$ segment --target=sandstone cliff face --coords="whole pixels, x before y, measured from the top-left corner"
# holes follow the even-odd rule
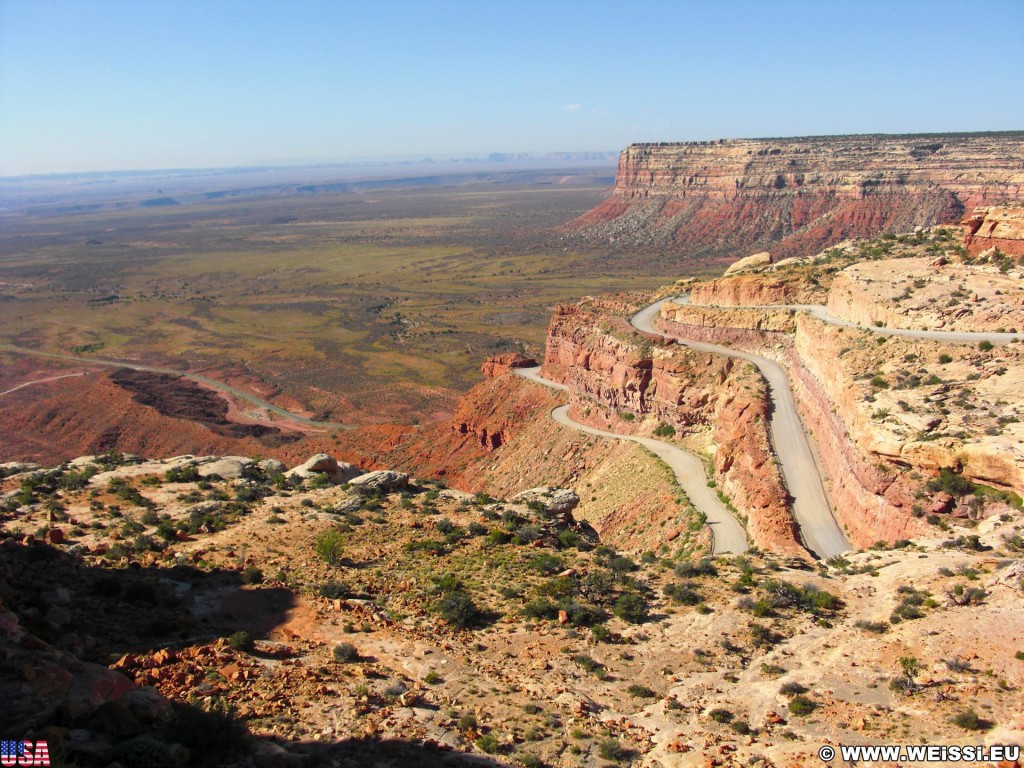
[[[787,503],[788,495],[771,451],[767,430],[768,408],[764,382],[752,365],[731,358],[694,351],[681,346],[653,344],[632,330],[623,318],[605,313],[591,301],[559,309],[550,325],[544,371],[568,385],[572,416],[579,421],[605,430],[646,435],[659,424],[671,425],[689,448],[707,452],[712,458],[715,481],[747,521],[750,533],[756,545],[794,554],[801,551]]]
[[[1000,207],[986,208],[977,208],[961,222],[965,230],[965,245],[972,256],[994,247],[1009,255],[1024,256],[1024,207]]]
[[[722,338],[722,332],[735,332],[735,339],[746,338],[752,341],[763,338],[762,334],[788,334],[795,330],[795,311],[787,308],[761,310],[744,308],[733,309],[694,305],[678,305],[670,302],[663,305],[662,317],[679,324],[696,328],[716,328],[715,339]],[[742,331],[752,331],[757,333],[746,333]]]
[[[846,238],[873,236],[882,231],[910,231],[913,227],[957,221],[976,204],[1024,197],[1024,133],[915,136],[848,136],[633,145],[622,151],[613,195],[567,228],[588,242],[624,247],[670,249],[698,256],[770,249],[776,258],[813,254]]]
[[[690,302],[695,305],[734,306],[753,306],[796,303],[797,286],[781,281],[768,279],[762,276],[748,275],[741,275],[697,284],[693,288],[690,295]]]
[[[926,527],[912,515],[913,499],[910,488],[892,468],[877,461],[879,446],[870,425],[870,416],[860,406],[861,393],[854,380],[855,372],[846,368],[838,353],[848,342],[849,332],[801,314],[789,357],[789,370],[794,391],[806,427],[814,436],[822,466],[829,481],[829,490],[835,513],[855,547],[866,547],[880,540],[890,542],[923,534]]]

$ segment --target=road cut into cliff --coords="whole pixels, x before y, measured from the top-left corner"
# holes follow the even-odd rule
[[[555,407],[551,412],[551,418],[558,423],[595,436],[632,441],[645,447],[670,467],[677,481],[695,508],[705,516],[712,533],[712,550],[713,554],[742,553],[748,549],[747,536],[744,527],[726,507],[709,485],[703,464],[697,456],[679,447],[654,438],[619,434],[594,428],[573,420],[569,415],[569,405]],[[539,384],[562,391],[568,391],[568,386],[542,377],[538,367],[516,368],[515,373]]]

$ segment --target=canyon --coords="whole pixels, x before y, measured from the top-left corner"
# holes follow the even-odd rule
[[[1019,160],[1024,150],[1024,132],[984,134],[864,135],[768,139],[724,139],[718,141],[630,145],[621,154],[613,193],[596,207],[564,228],[566,240],[615,249],[675,254],[676,258],[734,257],[768,249],[778,258],[812,255],[845,239],[873,237],[883,232],[904,232],[920,226],[957,222],[976,207],[1019,201],[1024,193],[1024,173]]]

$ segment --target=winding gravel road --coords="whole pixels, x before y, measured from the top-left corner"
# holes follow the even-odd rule
[[[0,396],[2,396],[33,385],[74,377],[79,377],[86,374],[82,372],[75,373],[56,376],[39,379],[26,382],[4,391],[0,392]]]
[[[633,316],[631,322],[634,327],[646,333],[672,339],[690,348],[745,360],[754,364],[766,379],[771,400],[770,429],[773,446],[786,484],[792,499],[792,508],[804,545],[811,553],[820,558],[829,558],[850,550],[851,546],[832,513],[809,441],[796,409],[786,373],[780,365],[764,357],[715,344],[693,341],[666,333],[654,326],[653,321],[660,313],[662,305],[671,299],[663,299],[648,306]]]
[[[87,363],[107,367],[125,368],[133,370],[174,375],[204,383],[286,418],[305,425],[330,429],[355,429],[352,425],[330,422],[316,421],[288,411],[250,394],[219,381],[205,376],[184,371],[143,365],[121,361],[97,359],[32,350],[0,343],[0,351],[39,356],[62,360]]]
[[[762,310],[785,309],[804,311],[824,322],[834,325],[868,331],[882,335],[908,337],[917,339],[969,344],[987,340],[996,346],[1024,340],[1024,333],[948,331],[932,331],[870,326],[864,325],[841,319],[829,312],[826,306],[815,304],[745,305],[731,305],[719,307],[715,305],[691,304],[688,294],[670,300],[677,304],[726,309],[747,309]]]
[[[678,447],[653,438],[618,434],[590,427],[575,421],[568,415],[569,405],[553,408],[550,415],[554,421],[586,433],[601,437],[632,441],[643,446],[656,455],[671,468],[678,482],[695,508],[705,514],[712,533],[712,554],[741,553],[748,549],[746,533],[743,527],[718,498],[714,490],[708,487],[708,479],[702,462],[694,455]],[[541,377],[538,367],[514,369],[517,374],[530,380],[556,390],[569,391],[567,386]]]

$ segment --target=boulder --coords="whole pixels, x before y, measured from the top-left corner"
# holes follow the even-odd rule
[[[50,544],[62,544],[65,540],[65,536],[63,530],[59,528],[48,529],[45,535],[45,541]]]
[[[290,752],[282,746],[272,741],[261,739],[256,744],[252,757],[254,763],[257,768],[289,768],[300,765],[302,761],[301,756]]]
[[[380,470],[363,474],[348,481],[350,485],[364,492],[385,492],[407,487],[409,478],[407,474],[391,470]]]
[[[132,681],[120,673],[97,664],[86,663],[83,669],[75,675],[68,689],[64,704],[67,716],[71,721],[109,701],[115,701],[137,687]]]
[[[331,482],[335,484],[341,484],[359,475],[361,471],[352,464],[339,462],[328,454],[322,453],[313,456],[302,464],[297,466],[285,473],[286,477],[291,480],[300,481],[313,478],[320,474],[326,474]]]
[[[927,512],[934,514],[943,514],[948,513],[955,507],[955,501],[953,497],[946,493],[938,493],[933,498],[933,502]]]
[[[729,276],[746,272],[752,272],[761,271],[774,263],[770,252],[760,252],[741,259],[735,262],[725,271],[724,276]]]
[[[580,500],[576,492],[570,489],[555,488],[548,486],[541,486],[521,491],[510,498],[508,502],[531,505],[539,505],[546,512],[551,515],[568,514],[578,505]]]
[[[200,476],[206,478],[216,475],[224,479],[237,479],[242,477],[246,467],[253,463],[252,458],[237,456],[227,456],[199,466],[197,470]]]
[[[267,473],[273,474],[278,473],[283,473],[286,469],[285,465],[280,461],[275,459],[263,459],[256,464],[260,469]]]
[[[169,714],[171,706],[169,701],[151,686],[145,686],[129,692],[119,699],[119,703],[123,704],[131,713],[141,721],[147,723],[155,723],[162,720]]]
[[[357,494],[339,500],[334,506],[332,511],[336,514],[342,514],[351,512],[355,512],[361,509],[363,504],[363,499]]]

